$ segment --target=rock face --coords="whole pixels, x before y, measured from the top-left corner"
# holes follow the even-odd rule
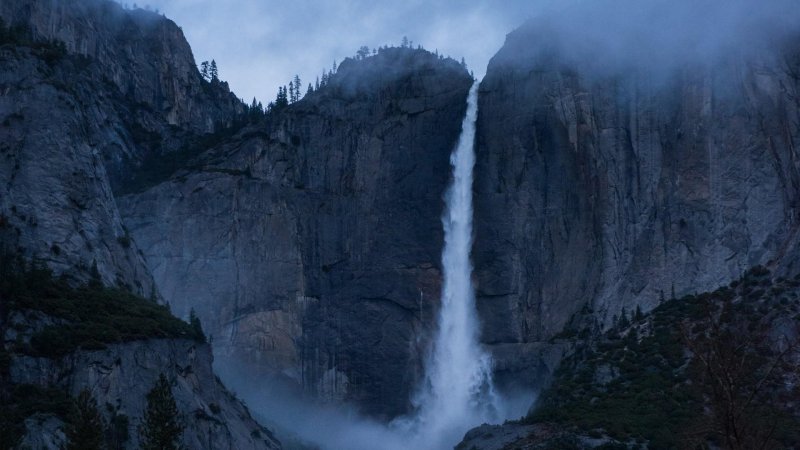
[[[130,185],[131,175],[146,168],[146,161],[181,150],[201,134],[228,128],[245,109],[223,82],[202,80],[179,28],[169,20],[143,10],[127,11],[111,1],[4,0],[0,5],[0,193],[0,250],[4,259],[9,253],[42,263],[76,283],[98,276],[105,285],[121,286],[148,297],[158,294],[144,259],[121,219],[113,191]],[[14,346],[15,339],[3,335],[3,363],[0,390],[23,383],[75,393],[88,387],[105,413],[107,403],[119,413],[129,416],[130,448],[134,448],[145,395],[162,371],[174,382],[173,390],[188,426],[183,440],[186,448],[280,448],[278,443],[250,417],[245,407],[222,386],[212,373],[210,347],[179,340],[140,341],[97,352],[80,351],[59,360],[8,355],[5,350]],[[58,448],[63,441],[62,424],[51,416],[26,418],[28,433],[22,444],[37,447]],[[0,299],[0,330],[6,331],[7,299]]]
[[[242,108],[237,99],[225,90],[215,92],[200,78],[191,49],[181,30],[175,23],[156,13],[141,9],[125,10],[117,3],[105,0],[64,1],[60,0],[9,0],[0,5],[0,15],[9,26],[22,25],[29,28],[34,40],[56,40],[64,43],[69,53],[86,56],[103,69],[105,79],[133,102],[151,108],[155,114],[162,116],[171,125],[198,132],[212,132],[222,124],[231,123],[231,112]]]
[[[532,23],[509,35],[503,49],[493,58],[481,87],[475,191],[476,236],[474,254],[484,341],[502,348],[517,346],[519,352],[499,362],[512,376],[536,379],[530,364],[522,368],[513,361],[529,351],[530,343],[549,341],[584,305],[592,309],[599,324],[608,325],[626,309],[628,315],[638,306],[649,311],[663,299],[722,286],[756,264],[785,264],[797,233],[798,173],[797,158],[800,52],[795,39],[775,40],[761,48],[719,53],[715,59],[676,66],[665,74],[641,69],[599,74],[588,60],[583,63],[562,59],[558,43]]]
[[[355,401],[371,414],[391,416],[407,411],[410,390],[415,383],[439,292],[442,198],[449,176],[449,156],[458,136],[471,78],[458,64],[421,50],[389,49],[363,61],[346,60],[327,86],[206,153],[193,169],[143,193],[123,197],[118,200],[127,225],[144,254],[160,291],[180,315],[194,308],[211,334],[218,356],[261,374],[277,372],[302,385],[305,391],[321,399]]]
[[[138,430],[146,404],[146,396],[162,372],[172,383],[172,390],[182,421],[186,424],[181,443],[187,449],[277,449],[281,446],[268,431],[252,419],[246,407],[213,377],[211,347],[191,341],[173,340],[149,340],[111,346],[103,351],[80,351],[60,359],[38,358],[24,356],[13,358],[9,371],[12,383],[62,388],[76,396],[87,387],[108,421],[111,415],[128,417],[128,440],[125,448],[138,449],[139,441]],[[36,421],[41,428],[39,437],[29,432],[27,439],[51,449],[47,441],[59,442],[60,427],[54,417],[29,418],[28,429],[36,429]]]
[[[79,279],[85,279],[94,263],[106,284],[124,285],[147,296],[155,291],[149,272],[120,219],[111,187],[120,186],[146,158],[173,151],[189,136],[229,124],[242,107],[221,82],[204,82],[194,66],[192,54],[177,25],[157,15],[140,10],[128,12],[112,2],[93,0],[75,2],[36,0],[11,0],[0,3],[0,17],[12,30],[0,49],[0,203],[0,239],[3,245]]]

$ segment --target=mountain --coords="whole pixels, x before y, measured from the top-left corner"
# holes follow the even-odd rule
[[[449,170],[449,155],[459,134],[471,78],[459,64],[423,50],[389,48],[363,61],[345,60],[327,86],[202,153],[190,166],[159,185],[117,198],[124,221],[142,251],[161,293],[181,315],[194,308],[213,337],[218,356],[229,366],[239,365],[244,372],[288,379],[313,396],[325,400],[354,401],[371,415],[390,417],[407,411],[411,390],[419,378],[440,285],[440,255],[443,242],[440,218]]]
[[[181,442],[188,448],[281,448],[279,443],[213,375],[211,346],[187,335],[191,329],[153,301],[159,297],[147,264],[122,222],[114,193],[154,157],[173,154],[198,137],[230,128],[246,109],[221,81],[206,82],[198,74],[191,51],[177,25],[156,14],[140,10],[128,11],[113,2],[89,0],[80,2],[15,0],[0,3],[0,212],[0,245],[3,275],[0,296],[0,397],[5,408],[0,418],[0,440],[3,448],[19,445],[40,448],[61,448],[65,431],[75,419],[71,409],[75,397],[88,388],[119,448],[134,448],[139,439],[138,427],[147,393],[162,373],[170,382],[181,419],[188,420]]]
[[[227,127],[244,108],[222,83],[204,83],[194,65],[192,53],[179,28],[172,22],[156,14],[142,10],[126,11],[113,2],[94,0],[76,2],[12,0],[0,4],[0,15],[7,26],[0,84],[4,93],[0,101],[5,123],[2,128],[3,244],[82,280],[95,262],[105,283],[126,285],[147,296],[155,289],[148,268],[123,226],[113,193],[139,165],[153,155],[175,152],[192,136]]]
[[[511,33],[491,62],[480,88],[475,191],[475,265],[484,342],[494,351],[498,381],[537,387],[541,396],[521,422],[474,428],[457,448],[630,448],[645,444],[650,448],[675,448],[713,441],[724,448],[796,448],[796,392],[798,337],[796,306],[798,171],[795,143],[800,133],[800,51],[797,28],[775,26],[754,36],[750,31],[708,54],[663,57],[658,47],[650,60],[633,50],[621,56],[602,47],[636,49],[635,45],[582,40],[587,33],[561,34],[549,23],[533,20]],[[733,388],[722,387],[713,376],[731,380]]]
[[[508,378],[546,381],[562,346],[548,344],[583,307],[594,310],[592,321],[605,328],[624,312],[650,311],[664,300],[723,287],[756,265],[767,265],[778,273],[797,272],[797,216],[799,177],[795,144],[798,134],[800,50],[796,34],[776,34],[763,42],[718,52],[704,60],[681,59],[664,66],[624,66],[598,55],[594,58],[573,58],[563,36],[534,20],[509,35],[504,46],[491,61],[481,86],[475,190],[476,232],[474,254],[484,341],[494,347]]]

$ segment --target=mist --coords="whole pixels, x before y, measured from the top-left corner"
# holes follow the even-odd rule
[[[460,60],[463,56],[477,76],[481,77],[489,59],[502,44],[506,33],[521,24],[532,10],[530,0],[510,0],[500,3],[487,0],[464,2],[453,0],[420,1],[350,0],[325,1],[307,0],[280,2],[269,0],[234,0],[223,2],[212,0],[147,0],[138,3],[158,9],[181,26],[193,49],[197,62],[214,59],[219,65],[221,79],[228,81],[235,94],[249,101],[254,96],[266,102],[273,99],[278,87],[285,84],[297,73],[305,83],[311,82],[334,62],[354,55],[360,45],[375,48],[385,45],[399,45],[404,36],[427,49]],[[131,5],[131,0],[117,0]]]
[[[231,387],[238,397],[243,400],[259,421],[274,431],[288,450],[319,448],[325,450],[441,450],[429,436],[418,434],[413,413],[396,419],[388,423],[379,421],[361,414],[356,406],[345,404],[326,404],[304,396],[297,387],[289,384],[284,380],[272,379],[255,379],[245,370],[227,365],[215,364],[215,370],[227,386]],[[517,419],[524,416],[535,399],[534,392],[521,390],[505,393],[504,409],[497,413],[510,419]]]
[[[645,70],[652,74],[666,74],[687,65],[717,62],[736,53],[763,52],[780,45],[781,41],[800,29],[800,5],[794,0],[766,0],[762,1],[734,0],[728,1],[706,0],[690,1],[577,0],[549,4],[536,11],[531,11],[532,18],[512,34],[525,36],[526,45],[508,45],[492,59],[492,64],[510,64],[526,62],[531,59],[544,58],[551,62],[557,61],[593,74],[608,76],[619,75],[632,70]]]

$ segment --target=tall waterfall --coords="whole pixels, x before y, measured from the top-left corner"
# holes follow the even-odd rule
[[[472,187],[473,181],[475,125],[477,115],[478,84],[477,80],[469,92],[466,112],[459,141],[450,158],[453,172],[452,182],[445,195],[446,209],[442,219],[445,237],[442,261],[444,280],[438,324],[432,351],[426,365],[425,383],[416,401],[419,409],[418,423],[420,436],[432,448],[442,448],[439,444],[452,446],[460,440],[466,430],[478,424],[497,420],[498,400],[493,388],[490,357],[479,345],[479,325],[476,312],[474,287],[471,279],[472,267],[470,256],[472,245]]]
[[[413,400],[416,407],[413,414],[397,418],[388,425],[366,418],[347,410],[306,408],[290,401],[279,401],[281,408],[268,407],[264,410],[274,422],[327,450],[439,450],[452,449],[469,429],[485,422],[495,423],[524,414],[533,399],[519,394],[519,401],[501,400],[494,390],[491,374],[491,358],[479,345],[479,325],[476,312],[474,287],[471,280],[470,252],[472,245],[472,173],[475,162],[474,145],[479,83],[475,82],[468,95],[467,108],[460,138],[450,157],[453,172],[452,183],[445,194],[446,208],[442,218],[445,238],[442,260],[444,279],[438,326],[427,362],[424,380]],[[264,401],[264,405],[273,405],[277,402]]]

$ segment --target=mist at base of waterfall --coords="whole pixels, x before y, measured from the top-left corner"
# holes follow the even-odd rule
[[[216,364],[215,369],[226,386],[242,399],[259,422],[274,431],[286,450],[436,450],[451,449],[463,439],[464,435],[472,426],[460,427],[447,430],[440,430],[438,435],[419,421],[414,421],[414,412],[388,423],[373,419],[361,414],[355,406],[342,404],[327,404],[308,398],[303,398],[295,386],[289,386],[283,381],[268,379],[255,379],[245,370],[240,370],[230,365]],[[515,420],[523,417],[536,399],[532,391],[503,392],[503,406],[498,415],[505,420]]]

